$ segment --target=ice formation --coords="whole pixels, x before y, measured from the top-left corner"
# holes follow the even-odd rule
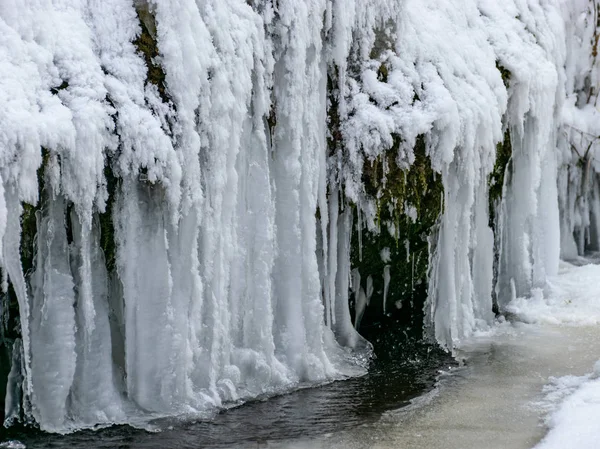
[[[228,403],[284,390],[305,382],[321,382],[362,373],[369,346],[355,330],[373,292],[372,280],[365,290],[350,262],[352,229],[375,228],[376,199],[367,194],[363,185],[363,165],[394,149],[398,165],[409,168],[418,136],[423,136],[433,169],[441,175],[444,188],[443,213],[431,242],[429,296],[426,313],[432,334],[446,348],[493,321],[494,247],[499,249],[496,290],[499,306],[537,286],[557,270],[559,257],[600,245],[600,185],[593,156],[597,142],[597,4],[586,0],[466,0],[2,0],[0,7],[0,256],[4,292],[10,288],[18,302],[21,338],[14,342],[6,405],[6,424],[18,419],[38,423],[43,430],[61,432],[111,423],[138,422],[145,417],[201,413]],[[513,150],[496,219],[496,237],[489,226],[488,177],[494,167],[496,148],[508,130]],[[36,241],[33,268],[23,272],[20,217],[36,205]],[[351,290],[357,305],[354,324],[348,306]],[[511,73],[509,83],[503,82],[500,68]],[[142,50],[149,39],[157,48]],[[392,267],[383,273],[387,285]]]

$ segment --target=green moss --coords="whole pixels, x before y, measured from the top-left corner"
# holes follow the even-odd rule
[[[504,85],[508,88],[510,84],[511,76],[512,76],[511,72],[507,69],[498,61],[496,61],[496,67],[500,72]]]
[[[388,79],[389,71],[388,67],[383,63],[379,66],[377,77],[380,82],[386,83]]]
[[[277,124],[276,107],[275,100],[273,100],[269,114],[267,118],[268,131],[270,136],[271,136],[271,141],[274,137],[275,133],[275,129]]]
[[[107,181],[108,199],[105,212],[99,215],[100,235],[100,242],[105,258],[106,267],[109,273],[115,269],[116,254],[115,233],[113,218],[113,213],[114,201],[119,183],[119,179],[115,177],[109,165],[106,165],[104,173]]]
[[[505,133],[503,142],[498,143],[496,150],[496,160],[494,168],[488,179],[489,193],[489,206],[490,224],[493,228],[496,204],[501,200],[505,176],[512,154],[512,149],[510,137],[510,133],[507,129]]]
[[[158,89],[161,98],[166,104],[169,100],[166,89],[165,78],[165,74],[161,66],[155,62],[159,54],[156,40],[154,36],[156,27],[154,18],[149,9],[138,4],[137,11],[141,29],[141,33],[133,42],[144,59],[147,67],[147,82],[155,85]]]
[[[376,160],[365,167],[363,179],[368,194],[378,198],[378,221],[381,231],[375,234],[362,229],[362,259],[360,255],[358,230],[354,229],[351,259],[353,268],[358,268],[361,275],[362,287],[366,289],[366,280],[369,275],[373,281],[374,293],[362,319],[361,332],[367,337],[372,331],[375,335],[381,327],[391,326],[420,335],[423,319],[423,307],[427,294],[428,238],[441,213],[441,199],[443,192],[441,177],[433,172],[429,158],[426,154],[424,138],[419,138],[414,150],[415,160],[408,170],[398,166],[395,159],[396,150],[388,152],[390,156],[385,162],[387,174],[383,175],[384,160]],[[383,315],[384,269],[386,263],[382,262],[381,253],[386,247],[390,253],[390,280],[386,302],[386,316]],[[405,213],[408,206],[416,210],[415,221]],[[396,230],[392,236],[386,226],[391,222]]]
[[[496,160],[493,170],[488,179],[489,195],[489,211],[490,227],[494,228],[494,223],[496,207],[502,197],[505,176],[512,154],[511,138],[510,133],[507,129],[504,135],[503,141],[497,144],[496,153]],[[510,71],[508,70],[497,61],[496,66],[500,73],[505,87],[509,88],[512,76]]]
[[[339,101],[337,95],[337,87],[338,71],[336,67],[333,72],[328,75],[327,86],[329,99],[328,97],[329,105],[327,123],[328,128],[327,143],[329,156],[333,155],[335,152],[343,142],[343,138],[341,130],[341,121],[339,113]]]
[[[36,221],[36,213],[39,209],[39,206],[34,206],[27,204],[23,204],[23,212],[21,216],[21,252],[20,252],[23,269],[25,273],[32,269],[33,263],[35,239],[37,230]]]
[[[374,60],[378,59],[388,50],[394,49],[395,41],[393,32],[395,25],[393,21],[388,21],[385,26],[375,29],[375,40],[371,49],[370,54],[370,58]]]

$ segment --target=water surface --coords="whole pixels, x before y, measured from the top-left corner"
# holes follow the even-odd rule
[[[432,389],[440,368],[447,368],[455,363],[450,356],[427,344],[392,335],[387,342],[380,341],[376,348],[379,355],[374,361],[367,375],[359,378],[336,382],[315,388],[308,388],[273,398],[252,402],[221,412],[212,421],[186,422],[175,420],[156,422],[163,431],[152,433],[126,426],[118,426],[96,431],[84,431],[65,436],[51,435],[29,429],[16,429],[4,430],[0,441],[17,440],[25,444],[27,448],[86,448],[90,449],[111,448],[251,448],[264,447],[277,442],[303,441],[307,438],[323,437],[379,422],[386,411],[399,409],[409,404],[410,400]]]

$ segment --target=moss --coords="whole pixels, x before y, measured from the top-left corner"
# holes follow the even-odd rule
[[[496,67],[500,72],[504,85],[508,88],[510,84],[511,77],[512,75],[510,71],[503,66],[500,62],[501,61],[496,61]]]
[[[382,63],[379,68],[378,71],[377,77],[380,82],[386,83],[388,79],[389,74],[389,70],[385,63]]]
[[[512,151],[510,132],[506,131],[504,136],[504,140],[497,145],[496,162],[493,170],[488,179],[489,193],[489,227],[493,230],[495,235],[494,244],[493,279],[493,285],[496,285],[498,277],[499,258],[500,252],[500,240],[497,234],[496,214],[500,203],[502,199],[504,185],[510,166]],[[499,310],[495,288],[492,291],[492,310],[498,316]]]
[[[37,230],[36,221],[36,213],[39,209],[39,206],[34,206],[27,204],[23,204],[23,211],[21,217],[21,250],[20,252],[23,269],[25,273],[26,273],[32,269],[33,265],[35,238]]]
[[[494,223],[496,207],[501,199],[504,184],[505,174],[512,155],[511,137],[510,132],[506,130],[504,136],[503,141],[497,144],[496,153],[496,160],[493,170],[488,178],[489,196],[489,213],[490,227],[494,228]],[[509,88],[512,76],[510,71],[501,65],[499,61],[496,61],[496,66],[500,73],[504,84],[507,89]]]
[[[489,193],[489,207],[490,225],[493,229],[494,225],[495,211],[497,203],[501,200],[505,176],[508,165],[512,155],[512,148],[510,138],[510,133],[507,129],[504,136],[503,142],[498,143],[496,150],[496,160],[494,168],[488,179]]]
[[[276,105],[274,98],[267,119],[268,131],[271,138],[271,141],[273,141],[275,134],[275,129],[277,125],[276,106]]]
[[[106,268],[109,273],[115,269],[116,257],[115,230],[113,220],[113,207],[117,189],[120,181],[114,175],[109,165],[106,165],[104,173],[107,181],[108,199],[105,212],[99,215],[100,235],[100,244],[105,257]]]
[[[362,229],[362,252],[359,248],[359,231],[356,225],[353,231],[351,247],[351,268],[357,268],[361,276],[362,288],[366,290],[367,277],[371,276],[373,283],[373,295],[362,319],[360,332],[375,343],[383,327],[388,327],[395,332],[401,331],[410,332],[416,339],[421,337],[423,318],[423,307],[427,294],[427,276],[429,253],[428,238],[440,215],[443,190],[441,178],[433,172],[423,136],[419,138],[414,149],[415,160],[409,168],[400,167],[396,158],[402,139],[395,135],[393,147],[383,156],[372,161],[365,161],[362,177],[364,192],[370,198],[377,199],[377,222],[380,232],[373,233]],[[336,84],[337,74],[335,67],[328,76],[329,107],[328,112],[328,151],[330,157],[341,157],[339,151],[343,144]],[[390,251],[390,279],[386,301],[386,316],[383,315],[384,271],[386,263],[382,262],[381,253],[386,247]],[[391,48],[385,33],[379,32],[371,56],[375,60],[387,49]],[[384,61],[379,67],[377,75],[380,82],[388,82],[389,68]],[[415,221],[405,213],[408,206],[415,209],[416,217]],[[396,229],[393,236],[388,229],[390,224]],[[351,296],[351,309],[353,314],[353,300]],[[415,102],[419,98],[415,92]]]
[[[329,102],[327,124],[328,129],[327,140],[328,152],[329,156],[333,155],[342,143],[343,142],[343,138],[341,130],[341,121],[339,113],[339,101],[337,95],[338,91],[337,87],[338,71],[336,67],[333,72],[328,75],[327,85],[328,95],[329,95],[328,102]]]
[[[376,60],[380,58],[386,51],[394,49],[395,41],[393,36],[394,36],[395,23],[390,20],[384,25],[374,30],[375,32],[375,39],[373,45],[370,52],[370,59]]]
[[[44,171],[49,161],[50,154],[47,149],[42,148],[42,163],[37,172],[39,198],[38,202],[35,206],[25,203],[22,205],[23,209],[20,220],[21,224],[21,232],[20,253],[23,272],[26,274],[32,270],[33,266],[33,261],[35,254],[35,242],[37,231],[37,225],[36,218],[37,212],[41,209],[43,201],[42,193],[44,185]]]
[[[382,327],[400,328],[420,337],[423,320],[423,307],[427,294],[428,238],[441,212],[441,200],[443,189],[440,177],[433,172],[429,158],[426,154],[424,138],[419,138],[414,150],[415,160],[409,169],[400,168],[393,157],[384,160],[376,160],[365,167],[363,179],[368,194],[378,198],[378,221],[381,231],[375,234],[362,229],[362,259],[359,250],[358,228],[354,230],[353,236],[351,260],[353,268],[358,268],[365,289],[368,275],[373,279],[374,293],[362,319],[361,332],[367,337],[378,334]],[[384,269],[386,263],[382,262],[381,253],[386,247],[390,252],[390,279],[386,303],[386,316],[383,315]],[[413,207],[416,211],[415,221],[406,214],[406,207]],[[386,226],[391,222],[395,228],[395,235],[391,235]],[[387,175],[383,169],[385,164]]]
[[[155,85],[159,92],[161,98],[166,104],[169,100],[166,89],[165,78],[165,74],[161,66],[155,62],[159,54],[156,40],[154,36],[156,27],[154,17],[146,5],[138,5],[136,9],[140,24],[141,29],[141,33],[133,42],[141,56],[143,57],[147,67],[147,82]]]

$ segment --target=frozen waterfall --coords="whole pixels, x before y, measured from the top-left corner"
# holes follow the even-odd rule
[[[294,388],[364,374],[371,348],[355,329],[372,293],[351,263],[352,230],[382,232],[376,220],[382,195],[365,189],[366,164],[389,157],[405,171],[414,164],[416,140],[424,138],[426,153],[443,186],[442,213],[430,237],[429,284],[426,319],[431,335],[449,350],[461,339],[493,324],[492,297],[500,308],[514,296],[524,296],[557,270],[559,258],[600,246],[600,168],[593,157],[598,141],[597,0],[480,0],[0,0],[0,265],[2,273],[2,328],[15,301],[19,335],[8,343],[12,353],[6,400],[6,425],[19,421],[38,424],[42,430],[61,433],[115,423],[141,424],[157,417],[179,415],[203,416],[225,405]],[[512,150],[500,198],[494,204],[494,230],[490,225],[490,176],[495,168],[497,145],[509,137]],[[352,295],[364,299],[358,318],[348,307]],[[393,266],[386,265],[386,296]]]

